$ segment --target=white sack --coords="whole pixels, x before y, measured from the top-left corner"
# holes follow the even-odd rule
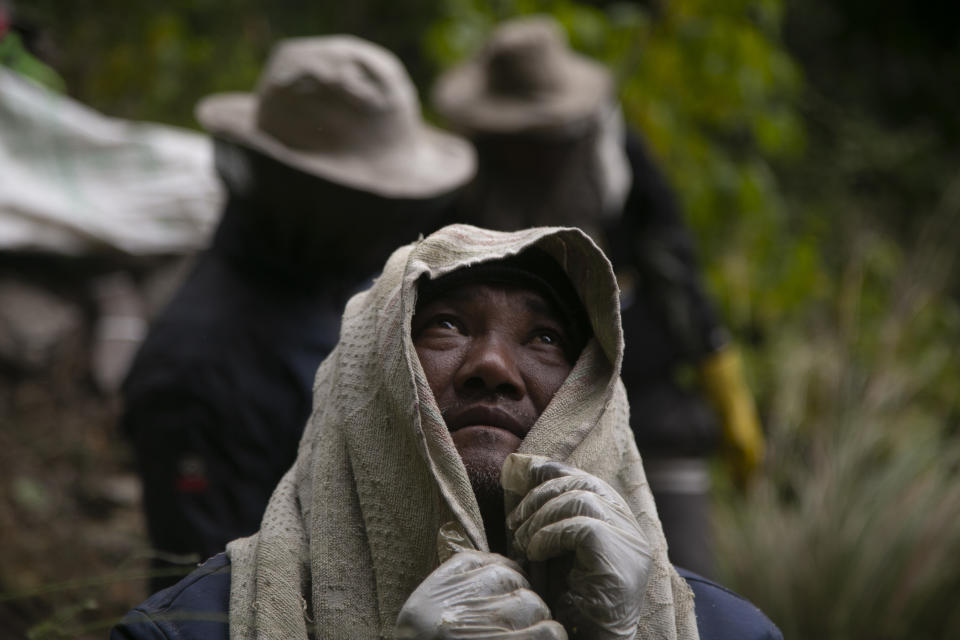
[[[0,250],[39,250],[76,255],[108,249],[139,256],[188,252],[206,245],[221,208],[222,192],[213,167],[212,143],[207,136],[173,127],[108,118],[60,94],[55,93],[0,66]]]

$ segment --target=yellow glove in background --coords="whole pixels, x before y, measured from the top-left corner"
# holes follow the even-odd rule
[[[738,487],[745,488],[762,462],[765,450],[765,440],[760,426],[752,393],[746,384],[743,374],[742,361],[738,350],[732,346],[727,346],[703,359],[699,367],[700,381],[705,392],[722,423],[724,451]]]

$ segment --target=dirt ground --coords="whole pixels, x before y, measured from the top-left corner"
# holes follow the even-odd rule
[[[116,426],[118,399],[98,393],[89,375],[87,336],[80,335],[57,354],[56,364],[44,371],[28,373],[0,370],[0,590],[0,639],[106,638],[112,622],[145,597],[149,550],[140,509],[140,486],[133,469],[132,456]]]

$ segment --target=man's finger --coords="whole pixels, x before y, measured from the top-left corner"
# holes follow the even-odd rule
[[[438,576],[450,576],[475,572],[494,567],[501,567],[523,579],[520,566],[515,562],[499,554],[468,550],[455,554],[448,560],[439,566],[434,572]]]
[[[506,458],[501,471],[501,483],[505,490],[520,496],[524,496],[534,487],[548,480],[564,476],[577,475],[589,475],[575,467],[540,456],[513,453]]]
[[[516,529],[548,502],[565,493],[576,491],[587,491],[597,494],[613,506],[622,503],[622,498],[608,485],[594,476],[586,474],[563,476],[548,480],[530,490],[513,511],[509,514],[506,524],[511,529]]]
[[[615,507],[607,502],[594,491],[572,490],[563,493],[551,499],[517,527],[514,533],[514,544],[520,552],[524,552],[529,542],[530,537],[542,528],[566,519],[583,516],[605,522],[614,522],[623,519],[615,511]]]
[[[453,640],[567,640],[568,636],[565,629],[559,622],[552,620],[545,620],[529,627],[510,631],[492,627],[486,628],[479,628],[471,626],[460,629],[447,629],[444,637]]]
[[[577,553],[574,571],[610,574],[622,573],[624,569],[638,562],[646,566],[654,554],[645,537],[638,531],[629,531],[594,518],[580,516],[566,519],[546,526],[533,533],[528,541],[525,554],[530,561],[542,561],[571,552]]]
[[[604,537],[609,537],[608,524],[591,517],[580,516],[572,518],[567,518],[536,530],[530,537],[526,545],[525,554],[530,561],[542,561],[562,555],[566,553],[586,549],[600,549]]]
[[[498,616],[506,627],[517,630],[531,627],[543,621],[551,619],[551,612],[543,600],[535,592],[528,588],[521,588],[492,600],[487,600],[481,605],[485,608],[495,606]]]
[[[527,628],[496,635],[497,640],[567,640],[568,637],[565,629],[559,622],[552,620],[545,620]]]

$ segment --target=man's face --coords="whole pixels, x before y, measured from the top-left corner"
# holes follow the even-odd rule
[[[419,306],[412,321],[413,341],[426,376],[453,440],[470,476],[475,492],[499,490],[499,475],[504,459],[516,449],[566,378],[572,367],[570,348],[571,332],[545,297],[533,290],[496,284],[463,284]]]

